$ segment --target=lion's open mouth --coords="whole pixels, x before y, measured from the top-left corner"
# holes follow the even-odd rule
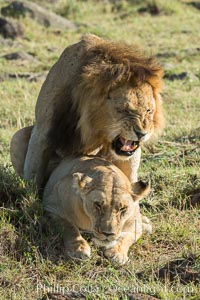
[[[121,136],[117,136],[113,141],[112,143],[112,147],[114,151],[115,151],[117,155],[126,156],[131,156],[136,150],[139,146],[139,141],[136,141],[128,140]]]

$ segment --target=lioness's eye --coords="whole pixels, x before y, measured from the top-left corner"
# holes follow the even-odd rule
[[[96,202],[95,204],[94,202],[95,209],[99,211],[101,210],[101,204]]]

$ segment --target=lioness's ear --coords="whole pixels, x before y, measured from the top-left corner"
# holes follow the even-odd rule
[[[150,182],[148,181],[146,182],[140,181],[137,182],[132,184],[132,188],[133,196],[134,200],[139,200],[143,198],[149,194],[150,190]]]
[[[82,173],[76,172],[77,173],[73,173],[73,186],[80,189],[83,189],[89,186],[92,181],[92,178]]]

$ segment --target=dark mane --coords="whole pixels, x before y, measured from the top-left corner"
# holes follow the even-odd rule
[[[67,86],[60,98],[64,99],[57,104],[57,108],[53,118],[51,128],[48,135],[49,143],[52,148],[59,149],[66,155],[71,152],[75,154],[94,149],[102,144],[103,138],[103,134],[97,137],[95,132],[96,126],[100,127],[107,122],[103,117],[105,113],[104,109],[105,105],[104,100],[109,91],[128,82],[134,87],[147,82],[152,86],[153,91],[156,102],[156,111],[154,117],[154,122],[155,132],[160,131],[163,126],[163,117],[159,93],[161,87],[163,72],[161,65],[157,62],[155,58],[151,56],[146,56],[139,50],[124,43],[119,43],[107,41],[96,37],[95,42],[91,42],[89,38],[85,37],[83,41],[85,45],[84,57],[81,63],[80,73],[77,75],[75,83],[71,90]],[[83,107],[83,103],[93,102],[93,99],[96,104],[95,111],[90,111],[90,117],[87,113],[88,119],[80,122],[80,116],[89,108]],[[92,139],[90,139],[90,146],[83,143],[83,131],[86,127],[86,122],[93,124],[87,133],[89,141],[90,136],[94,135],[94,146],[92,143]]]
[[[133,86],[138,85],[142,83],[147,82],[157,91],[160,90],[163,73],[162,67],[156,60],[153,56],[146,56],[139,50],[133,46],[130,46],[124,43],[119,43],[111,42],[100,40],[100,42],[89,49],[85,59],[87,63],[83,68],[82,76],[85,83],[97,86],[97,84],[102,91],[107,92],[111,89],[117,86],[126,82],[129,82],[133,84]]]

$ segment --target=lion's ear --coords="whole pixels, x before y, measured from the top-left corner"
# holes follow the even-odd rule
[[[139,200],[143,198],[149,194],[150,190],[150,181],[145,182],[141,181],[139,181],[132,184],[133,199],[136,200],[134,201]]]
[[[82,173],[76,172],[77,173],[73,173],[73,185],[74,187],[82,190],[89,187],[91,185],[92,179],[92,178]]]

